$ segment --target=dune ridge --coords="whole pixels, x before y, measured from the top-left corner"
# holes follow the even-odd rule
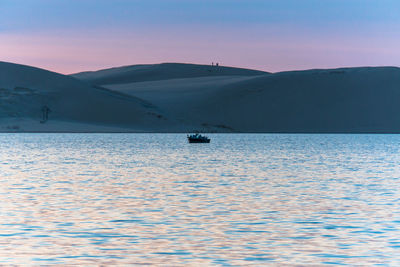
[[[246,69],[221,66],[200,65],[183,63],[160,63],[162,64],[142,65],[134,65],[101,70],[97,71],[81,72],[82,73],[72,74],[71,76],[84,81],[94,84],[117,84],[137,82],[152,81],[185,78],[191,78],[215,76],[252,76],[266,74],[268,72]]]
[[[356,68],[318,69],[299,71],[291,71],[276,73],[263,73],[254,76],[245,74],[232,76],[226,75],[190,78],[123,83],[103,84],[107,88],[144,99],[156,105],[171,117],[175,118],[185,125],[190,125],[202,131],[231,132],[273,132],[306,133],[381,133],[400,132],[399,108],[400,98],[400,69],[395,67],[360,67]]]
[[[4,62],[0,62],[0,100],[2,104],[0,108],[0,131],[25,131],[32,132],[41,131],[69,131],[74,132],[107,131],[152,131],[167,121],[156,107],[152,106],[149,102],[138,98],[97,86],[93,86],[72,77],[28,66]],[[44,105],[50,109],[48,121],[43,122],[43,109]]]
[[[261,133],[265,132],[308,133],[400,133],[400,69],[395,67],[373,67],[322,69],[273,73],[229,67],[171,63],[148,65],[135,65],[75,74],[68,76],[28,66],[4,62],[0,62],[0,131],[5,132],[188,132],[196,131],[207,132],[250,132]],[[46,105],[50,109],[49,120],[43,123],[43,109]]]

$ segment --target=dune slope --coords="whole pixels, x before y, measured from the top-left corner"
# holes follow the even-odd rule
[[[23,131],[122,132],[188,132],[192,131],[213,132],[302,132],[389,133],[400,133],[400,68],[391,67],[348,68],[327,70],[314,70],[277,73],[273,74],[249,70],[221,67],[221,73],[208,72],[209,66],[201,66],[188,64],[174,64],[144,65],[118,68],[90,73],[73,75],[77,77],[87,76],[82,80],[37,68],[4,62],[0,62],[0,131]],[[51,111],[47,122],[41,124],[44,107],[48,107]]]
[[[71,77],[32,67],[4,62],[0,62],[0,99],[1,103],[0,110],[0,131],[10,130],[21,131],[71,131],[75,132],[88,131],[157,131],[159,127],[165,128],[162,124],[169,123],[166,118],[151,104],[138,98],[111,91],[100,87],[95,87]],[[50,109],[49,120],[45,123],[40,123],[43,115],[42,110],[45,105]]]
[[[167,81],[153,81],[110,84],[107,88],[142,98],[156,105],[170,116],[175,118],[188,129],[204,131],[231,132],[343,132],[347,133],[356,132],[400,132],[400,69],[391,67],[351,68],[327,70],[314,70],[287,72],[257,76],[230,76],[175,79]]]

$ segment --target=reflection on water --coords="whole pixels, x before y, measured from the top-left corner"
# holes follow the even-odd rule
[[[0,265],[97,264],[109,265],[120,264],[221,265],[344,264],[355,265],[378,264],[400,266],[400,166],[400,135],[211,135],[212,144],[188,144],[183,134],[2,134],[0,157]]]

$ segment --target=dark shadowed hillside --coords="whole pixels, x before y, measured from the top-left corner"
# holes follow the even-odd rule
[[[159,131],[154,128],[166,123],[171,124],[156,108],[146,101],[103,88],[91,86],[81,81],[71,77],[33,67],[10,63],[0,62],[0,131],[70,131],[75,132],[98,131]],[[42,111],[43,107],[48,107],[50,110],[48,122],[41,123],[43,116]]]
[[[257,71],[224,67],[216,67],[209,73],[210,66],[183,64],[167,64],[124,67],[73,76],[87,76],[83,81],[67,76],[32,67],[9,63],[0,62],[0,131],[62,131],[85,132],[108,131],[131,132],[259,132],[360,133],[400,133],[400,69],[393,67],[376,67],[297,71],[271,74]],[[49,120],[42,123],[44,106],[50,109]]]
[[[182,124],[195,129],[206,131],[261,132],[400,132],[400,69],[392,67],[370,68],[353,68],[326,70],[315,70],[288,72],[264,75],[255,77],[249,76],[210,77],[184,79],[176,79],[168,81],[154,81],[109,85],[108,88],[145,99],[157,106],[171,116],[179,120]]]

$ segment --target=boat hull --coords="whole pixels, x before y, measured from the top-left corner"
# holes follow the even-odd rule
[[[200,140],[202,139],[196,139],[188,138],[189,143],[210,143],[210,139]]]

